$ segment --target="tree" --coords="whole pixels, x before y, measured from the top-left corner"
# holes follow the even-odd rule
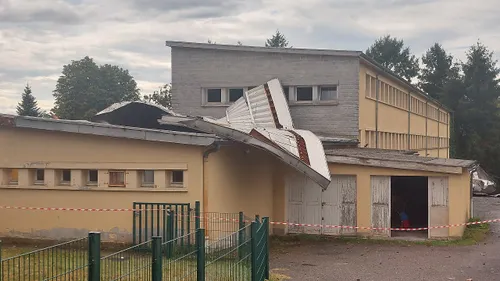
[[[418,58],[411,54],[410,48],[405,46],[403,40],[387,35],[376,40],[374,44],[367,49],[366,54],[385,67],[393,71],[393,72],[409,81],[417,76],[419,72],[419,67]]]
[[[284,35],[278,30],[277,30],[275,34],[270,38],[266,40],[265,45],[267,47],[284,48],[288,47],[289,42],[288,41]]]
[[[18,103],[17,110],[17,114],[21,116],[27,116],[40,117],[41,115],[41,111],[37,104],[36,98],[32,95],[32,90],[28,83],[25,87],[24,91],[22,94],[22,98],[21,102]]]
[[[422,56],[422,62],[424,66],[419,77],[420,82],[419,85],[424,92],[441,102],[444,102],[445,96],[445,88],[450,82],[459,80],[459,65],[453,62],[453,58],[451,55],[447,54],[440,44],[436,43]]]
[[[114,103],[125,101],[140,100],[139,90],[135,81],[128,71],[117,66],[107,64],[98,66],[92,59],[87,56],[82,59],[63,66],[63,71],[57,82],[56,88],[53,93],[55,100],[55,106],[52,110],[55,115],[62,119],[89,119],[97,113]]]
[[[154,91],[153,94],[145,95],[143,96],[143,100],[149,102],[150,102],[163,106],[170,109],[171,107],[171,84],[166,84],[161,87],[160,87],[158,91]]]
[[[241,41],[237,41],[237,45],[242,46],[243,45]]]
[[[209,44],[216,44],[216,42],[211,40],[212,39],[208,39],[207,42]]]
[[[461,158],[474,159],[478,160],[484,168],[496,177],[500,177],[500,166],[497,164],[500,157],[500,120],[498,113],[497,101],[500,94],[500,89],[498,77],[500,71],[495,64],[497,63],[493,58],[493,52],[489,51],[487,47],[478,42],[470,48],[466,54],[467,59],[462,65],[463,77],[461,83],[455,86],[455,93],[448,92],[447,94],[453,94],[455,98],[460,97],[456,103],[455,116],[455,128],[457,156]]]

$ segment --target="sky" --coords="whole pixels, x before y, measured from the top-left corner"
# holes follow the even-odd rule
[[[146,94],[171,81],[170,49],[164,45],[166,40],[177,40],[199,42],[213,41],[226,44],[262,45],[278,29],[285,35],[293,47],[343,49],[364,51],[378,38],[387,34],[403,39],[413,53],[419,57],[436,41],[458,59],[464,60],[466,49],[479,40],[500,58],[500,16],[500,6],[496,0],[292,0],[84,0],[0,0],[0,113],[14,113],[25,85],[29,83],[41,109],[50,110],[53,105],[52,93],[63,66],[89,55],[99,64],[110,63],[128,69],[137,82],[142,94]]]

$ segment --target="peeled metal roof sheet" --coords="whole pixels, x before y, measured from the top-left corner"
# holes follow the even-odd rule
[[[323,187],[327,187],[331,181],[328,165],[321,140],[310,131],[294,129],[292,120],[282,87],[278,79],[273,79],[264,84],[245,92],[243,96],[227,109],[225,117],[218,119],[203,117],[180,119],[175,120],[189,127],[217,135],[226,138],[252,145],[268,151],[306,175]],[[165,122],[172,122],[173,118],[167,116],[161,119]]]

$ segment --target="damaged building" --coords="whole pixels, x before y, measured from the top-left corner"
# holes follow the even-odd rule
[[[86,208],[130,208],[134,202],[189,204],[200,201],[203,212],[259,214],[279,223],[272,225],[273,234],[302,233],[331,235],[402,236],[401,232],[384,229],[400,226],[399,213],[405,211],[410,219],[410,227],[426,227],[465,223],[472,215],[472,175],[478,168],[476,161],[449,159],[449,130],[450,112],[443,106],[359,52],[349,51],[297,49],[282,49],[168,41],[172,54],[173,110],[142,102],[126,102],[115,104],[100,112],[90,121],[71,121],[4,115],[0,115],[0,146],[2,157],[0,164],[0,205],[29,206],[66,206]],[[62,213],[46,212],[34,216],[14,210],[3,210],[5,215],[0,216],[0,236],[51,238],[78,237],[90,230],[101,230],[105,241],[132,241],[134,230],[130,213]],[[422,238],[445,238],[462,236],[464,226],[409,233]]]

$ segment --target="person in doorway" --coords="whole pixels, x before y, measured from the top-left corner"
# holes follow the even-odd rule
[[[401,222],[401,228],[408,228],[410,227],[410,223],[409,218],[406,212],[405,211],[401,211],[399,214]]]

